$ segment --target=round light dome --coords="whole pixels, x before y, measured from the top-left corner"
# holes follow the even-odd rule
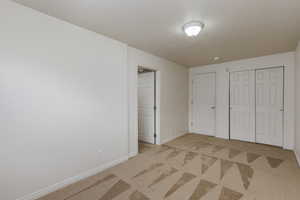
[[[204,26],[205,25],[201,22],[199,22],[193,21],[188,23],[183,26],[183,30],[187,36],[191,37],[195,37],[196,36],[203,30]]]

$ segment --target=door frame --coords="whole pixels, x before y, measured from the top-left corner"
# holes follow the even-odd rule
[[[160,90],[161,86],[160,77],[160,71],[152,68],[146,67],[140,65],[138,66],[137,67],[137,77],[139,68],[144,68],[142,69],[148,70],[154,72],[154,125],[154,144],[159,145],[161,144],[160,124]],[[138,81],[137,81],[135,86],[137,91],[136,95],[136,99],[138,99]],[[138,137],[139,132],[138,131],[138,127],[137,128],[137,135]],[[137,143],[139,142],[139,138],[137,137]],[[137,104],[137,112],[138,110],[138,102]],[[137,126],[138,126],[138,122],[137,121]],[[138,117],[137,120],[139,120]]]
[[[192,76],[190,80],[190,86],[189,105],[189,122],[188,126],[191,133],[206,135],[205,133],[200,133],[194,132],[194,129],[192,127],[192,117],[193,99],[193,82],[194,78],[200,75],[210,74],[214,74],[215,76],[215,96],[214,94],[215,102],[215,113],[214,118],[215,122],[214,127],[215,131],[213,135],[208,135],[210,136],[216,137],[216,132],[217,125],[216,127],[217,113],[217,78],[217,73],[214,71],[209,72],[197,73]]]

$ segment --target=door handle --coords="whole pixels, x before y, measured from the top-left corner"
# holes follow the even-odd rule
[[[215,109],[216,107],[215,106],[211,106],[211,109]]]
[[[279,110],[282,112],[285,110],[283,108]]]

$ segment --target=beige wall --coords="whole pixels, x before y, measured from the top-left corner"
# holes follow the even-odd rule
[[[295,72],[296,78],[296,115],[296,125],[295,142],[295,151],[297,152],[298,158],[299,160],[300,152],[300,41],[296,50],[296,74]]]
[[[134,48],[128,47],[128,54],[129,76],[129,118],[130,147],[129,151],[131,155],[135,155],[138,149],[137,146],[138,137],[137,124],[138,119],[137,116],[137,67],[140,66],[153,69],[158,70],[160,75],[160,107],[158,108],[160,112],[160,139],[159,137],[160,143],[164,143],[187,132],[188,126],[188,69],[185,67],[155,56]]]
[[[127,159],[128,153],[133,154],[137,152],[137,92],[136,88],[137,76],[136,66],[141,65],[159,70],[161,76],[160,129],[162,143],[187,132],[188,101],[188,70],[184,67],[133,48],[128,48],[127,45],[46,15],[7,0],[2,0],[0,8],[0,111],[0,131],[1,135],[0,146],[0,199],[10,200],[19,199],[34,199],[98,172],[104,169]]]
[[[0,123],[0,200],[13,200],[22,197],[27,200],[32,199],[97,172],[117,162],[128,158],[127,71],[127,45],[45,15],[31,9],[19,5],[10,1],[2,0],[0,8]]]

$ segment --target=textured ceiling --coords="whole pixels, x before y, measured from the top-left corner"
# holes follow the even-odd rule
[[[110,37],[121,41],[135,47],[186,66],[197,66],[271,54],[295,50],[297,43],[300,38],[300,0],[131,0],[127,1],[123,0],[13,0],[19,3],[55,17]],[[182,25],[191,20],[199,20],[205,22],[205,30],[196,38],[187,38],[182,31]],[[222,59],[214,63],[213,59],[216,55]]]

